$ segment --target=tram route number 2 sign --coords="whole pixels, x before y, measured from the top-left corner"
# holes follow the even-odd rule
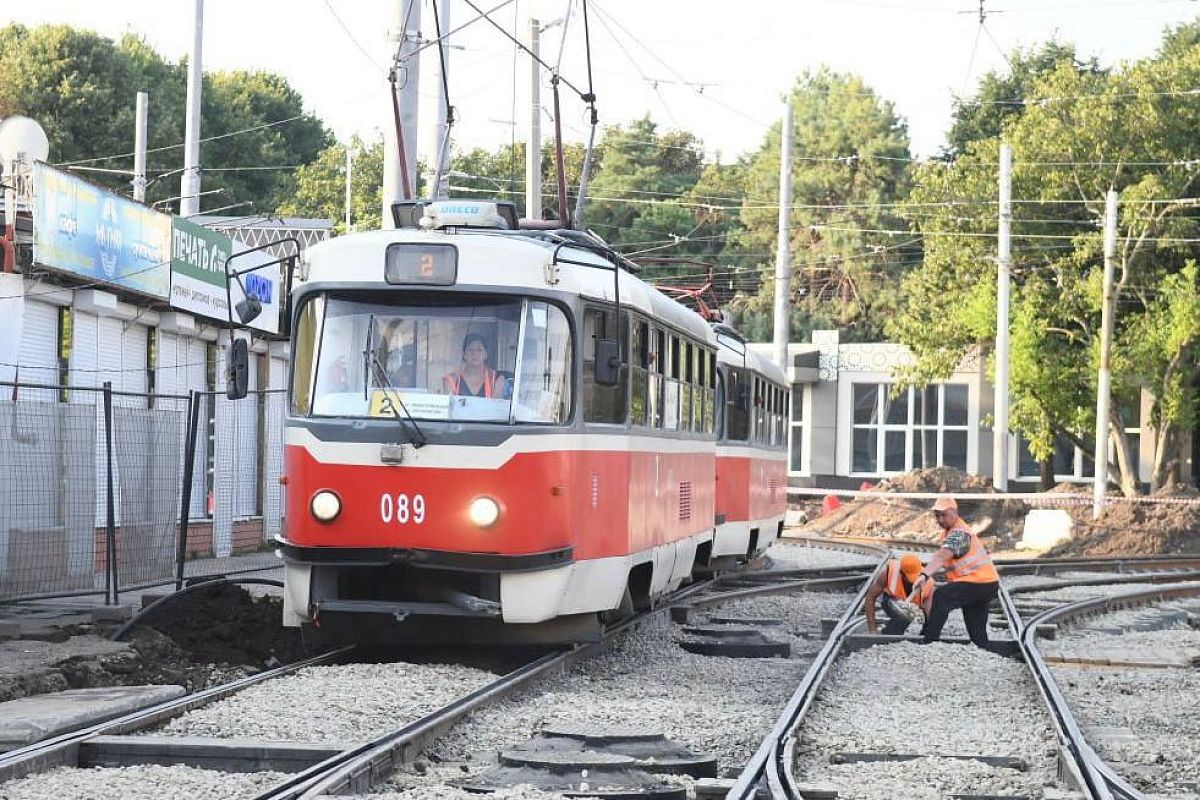
[[[414,418],[431,420],[448,419],[450,415],[450,396],[432,394],[395,392],[385,389],[376,389],[372,391],[368,414],[372,417],[391,417],[398,413],[402,418],[406,418],[405,410]],[[397,402],[397,398],[403,403],[404,409]]]

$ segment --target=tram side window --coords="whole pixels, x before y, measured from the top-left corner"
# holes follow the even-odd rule
[[[681,340],[680,347],[681,364],[679,369],[680,387],[679,416],[680,420],[679,429],[686,431],[692,430],[692,361],[693,343]]]
[[[748,441],[750,433],[750,416],[752,408],[752,397],[749,391],[749,378],[745,373],[735,369],[730,369],[726,374],[728,379],[725,403],[726,427],[726,439],[733,441]]]
[[[663,401],[664,383],[663,372],[665,364],[665,334],[663,330],[652,327],[649,342],[650,351],[649,356],[649,426],[656,428],[663,428]]]
[[[645,320],[635,319],[632,332],[632,345],[630,357],[630,380],[631,384],[630,405],[630,420],[633,425],[646,426],[648,419],[648,395],[650,356],[650,334],[649,325]]]
[[[621,339],[621,352],[628,358],[628,315],[623,313],[619,332],[615,312],[596,309],[587,309],[584,314],[583,335],[583,400],[585,421],[618,424],[625,423],[628,376],[628,366],[621,366],[619,380],[615,386],[599,386],[595,380],[595,348],[597,339]]]
[[[307,416],[310,412],[312,404],[316,347],[319,340],[319,329],[324,313],[324,298],[319,296],[305,303],[301,310],[297,323],[294,349],[291,405],[293,413]]]
[[[714,375],[716,384],[713,396],[715,405],[710,405],[708,411],[709,430],[714,432],[717,440],[723,439],[725,431],[725,380],[722,374],[718,372]],[[721,413],[715,413],[715,409],[721,409]]]
[[[679,426],[679,338],[673,334],[666,334],[667,349],[666,354],[666,362],[664,366],[663,419],[663,428],[669,430],[677,430]]]
[[[789,394],[784,388],[778,388],[778,408],[777,423],[778,429],[777,446],[781,449],[786,449],[787,443],[788,408]]]

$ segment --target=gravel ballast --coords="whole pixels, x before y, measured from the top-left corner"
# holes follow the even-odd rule
[[[1189,794],[1200,780],[1200,718],[1193,699],[1200,696],[1200,672],[1186,669],[1119,669],[1099,671],[1074,668],[1054,668],[1053,674],[1093,747],[1120,774],[1143,791],[1159,794]]]
[[[795,771],[805,783],[836,783],[840,798],[871,800],[945,797],[948,793],[1041,795],[1043,787],[1054,784],[1055,766],[1054,737],[1050,720],[1022,662],[963,645],[898,643],[850,653],[835,664],[803,724]],[[830,764],[833,753],[918,754],[927,758],[902,763]],[[990,766],[979,761],[944,758],[951,755],[1005,756],[1022,758],[1030,768],[1026,771]]]
[[[307,667],[297,673],[249,688],[229,698],[201,708],[170,721],[155,735],[202,736],[221,738],[246,738],[346,745],[367,740],[419,718],[496,679],[494,674],[483,670],[448,664],[415,664],[399,663]]]
[[[7,800],[158,800],[164,798],[186,798],[190,800],[230,800],[253,797],[288,777],[281,773],[272,772],[250,773],[228,773],[203,770],[190,767],[146,765],[117,768],[60,768],[0,784],[0,798]]]
[[[878,562],[878,558],[863,554],[808,545],[802,541],[791,541],[781,539],[772,544],[764,553],[769,569],[803,569],[851,566],[872,566]]]
[[[438,793],[437,786],[478,774],[495,765],[496,752],[524,741],[540,729],[553,724],[635,725],[642,730],[660,732],[696,753],[716,756],[721,774],[736,774],[761,741],[808,667],[809,657],[741,659],[695,655],[679,648],[680,628],[660,617],[622,636],[606,653],[573,666],[566,674],[544,681],[517,696],[474,713],[444,736],[422,757],[418,771],[396,773],[387,789],[396,792],[427,786],[435,794],[404,795],[408,797],[455,797]],[[819,620],[843,613],[850,595],[829,593],[798,593],[789,595],[741,600],[720,606],[714,613],[724,616],[784,618],[785,625],[768,629],[773,638],[789,638],[793,644],[793,654],[814,652],[820,646]]]

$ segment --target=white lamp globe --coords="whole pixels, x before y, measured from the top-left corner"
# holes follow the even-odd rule
[[[33,119],[24,116],[16,115],[4,119],[0,124],[0,160],[6,162],[16,159],[20,153],[34,161],[45,161],[49,153],[49,144],[47,136],[41,125]]]

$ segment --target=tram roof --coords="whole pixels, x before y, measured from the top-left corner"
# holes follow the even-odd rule
[[[385,282],[386,250],[392,244],[450,244],[457,250],[456,285],[480,289],[505,290],[518,293],[523,289],[536,289],[612,302],[619,296],[620,303],[714,345],[715,333],[695,312],[655,289],[624,268],[619,268],[599,250],[604,246],[596,241],[596,248],[557,237],[554,232],[506,231],[476,229],[424,230],[406,228],[355,233],[334,238],[311,247],[306,254],[305,283],[359,284],[366,288],[410,288]]]

